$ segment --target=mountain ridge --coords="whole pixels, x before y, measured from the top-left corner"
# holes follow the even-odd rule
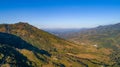
[[[19,22],[21,23],[11,24],[0,24],[0,32],[3,32],[7,34],[10,34],[19,38],[28,43],[30,43],[26,45],[28,47],[29,45],[29,49],[16,49],[18,51],[26,57],[28,58],[28,61],[32,61],[32,63],[33,67],[72,67],[84,67],[88,66],[91,67],[95,66],[98,67],[106,65],[109,66],[113,65],[114,61],[111,61],[111,59],[109,55],[113,53],[111,52],[114,50],[107,48],[109,49],[103,48],[98,48],[94,46],[88,45],[90,46],[84,45],[76,44],[72,42],[66,40],[62,38],[60,38],[51,34],[47,32],[37,28],[33,26],[28,24],[29,23],[23,23]],[[16,40],[16,39],[12,39],[15,40],[10,42],[15,45],[14,42],[16,42],[20,44],[18,45],[23,45]],[[5,40],[5,43],[7,43],[5,39],[3,41]],[[18,47],[17,45],[15,48]],[[30,48],[30,46],[31,46],[33,47]],[[25,46],[23,47],[27,48]],[[31,54],[31,56],[28,55]],[[2,39],[1,42],[2,44]],[[10,41],[9,39],[8,41]],[[11,45],[10,47],[12,47]],[[40,53],[39,51],[40,49]],[[105,51],[107,52],[104,52]]]

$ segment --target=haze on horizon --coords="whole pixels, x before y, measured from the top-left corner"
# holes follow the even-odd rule
[[[120,22],[120,1],[118,0],[3,0],[1,1],[0,2],[0,23],[16,23],[20,21],[27,22],[40,28],[84,28],[95,27],[100,25],[104,25],[117,23]]]

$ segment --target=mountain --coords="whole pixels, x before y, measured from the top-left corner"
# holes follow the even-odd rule
[[[44,31],[30,25],[26,23],[23,23],[19,22],[21,23],[11,24],[7,25],[3,24],[0,25],[0,31],[3,32],[4,32],[16,35],[16,36],[20,36],[21,38],[29,43],[33,44],[32,45],[42,49],[44,49],[48,51],[53,51],[57,49],[55,48],[61,49],[65,49],[61,46],[64,45],[65,48],[65,45],[67,49],[67,45],[69,47],[71,47],[71,44],[68,42],[55,36],[48,33]],[[9,26],[9,30],[7,29]]]
[[[40,62],[47,62],[45,61],[46,59],[44,58],[48,58],[44,56],[50,56],[50,55],[47,51],[43,50],[41,50],[33,46],[25,41],[19,37],[11,34],[4,33],[0,33],[0,67],[12,67],[10,66],[15,67],[30,67],[37,66],[39,62],[39,65],[43,64]],[[30,54],[31,56],[28,55]],[[41,59],[40,57],[41,55]]]
[[[68,34],[77,33],[79,31],[86,30],[87,28],[80,29],[78,28],[74,28],[68,29],[70,28],[66,29],[68,28],[64,29],[63,27],[63,29],[59,29],[58,27],[58,29],[54,28],[52,29],[42,29],[44,30],[59,37],[64,38],[65,35],[65,38]]]
[[[110,25],[101,26],[94,28],[92,28],[85,30],[74,32],[68,34],[67,33],[65,37],[64,35],[64,38],[75,42],[75,43],[82,44],[92,44],[90,45],[94,44],[93,45],[95,44],[99,47],[104,47],[108,48],[106,47],[110,48],[111,46],[111,48],[119,46],[120,37],[119,39],[120,33],[119,35],[120,31],[120,23],[116,24]]]
[[[98,48],[109,48],[113,50],[114,51],[111,55],[113,59],[117,62],[118,66],[120,64],[119,59],[120,61],[119,57],[120,59],[120,23],[116,23],[118,24],[113,24],[109,25],[99,26],[95,28],[92,28],[80,31],[70,33],[66,34],[60,34],[62,35],[58,37],[64,38],[65,38],[65,39],[78,44],[85,45],[92,45]]]
[[[6,66],[19,67],[102,67],[100,66],[114,67],[118,66],[119,67],[118,61],[114,61],[116,60],[116,56],[113,60],[115,54],[113,49],[109,48],[100,48],[90,45],[86,45],[76,44],[74,43],[58,37],[47,32],[37,28],[27,23],[19,22],[20,23],[12,24],[0,24],[0,47],[1,45],[0,52],[1,55],[0,62],[1,60],[0,64],[3,66],[8,65]]]

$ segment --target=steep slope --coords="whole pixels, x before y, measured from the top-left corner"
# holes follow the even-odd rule
[[[81,64],[80,64],[77,62],[75,62],[68,58],[71,58],[71,56],[69,57],[65,56],[67,55],[63,56],[64,54],[63,55],[59,56],[60,55],[59,54],[52,56],[47,51],[39,49],[33,46],[25,41],[19,37],[11,34],[5,33],[0,33],[0,67],[63,67],[67,66],[65,67],[71,67],[68,64],[70,63],[66,60],[69,60],[71,64],[75,64],[73,66],[75,67],[75,65],[80,66],[85,66]],[[58,56],[60,57],[59,58],[57,58]],[[76,60],[75,58],[74,60]]]
[[[23,40],[21,41],[25,41],[27,45],[24,44],[24,42],[19,42],[22,40],[16,41],[18,40],[16,39],[13,40],[15,41],[1,39],[1,41],[0,41],[2,44],[6,44],[7,42],[8,41],[12,42],[8,44],[15,44],[14,45],[14,48],[18,48],[16,50],[18,51],[26,57],[27,57],[28,61],[32,61],[32,65],[35,67],[68,67],[88,67],[86,66],[93,67],[110,66],[114,64],[115,62],[109,57],[110,53],[111,55],[112,49],[106,48],[99,48],[89,45],[91,46],[81,45],[75,44],[71,42],[65,40],[57,37],[44,31],[37,28],[33,26],[28,24],[29,23],[25,23],[19,22],[21,23],[11,24],[0,24],[0,31],[3,32],[7,33],[12,34],[17,37],[19,37]],[[17,46],[16,47],[16,42],[17,42]],[[30,53],[30,57],[29,55]],[[22,45],[23,44],[25,45]],[[11,46],[13,47],[12,45]]]
[[[43,60],[47,60],[44,58],[48,58],[44,56],[48,56],[49,57],[50,55],[47,51],[43,50],[41,50],[35,47],[21,39],[21,38],[11,34],[4,33],[0,33],[0,66],[11,67],[11,66],[14,67],[31,67],[35,66],[34,67],[42,65],[43,63],[47,63],[47,62]],[[41,59],[38,58],[41,56]],[[32,59],[36,59],[37,60],[32,60]],[[28,55],[31,54],[31,56]]]
[[[44,31],[36,28],[37,27],[34,27],[26,23],[15,23],[17,24],[12,24],[8,25],[8,26],[4,24],[2,25],[0,25],[0,31],[3,32],[7,32],[11,34],[13,34],[17,36],[20,36],[21,38],[34,46],[38,47],[39,48],[44,49],[50,52],[53,51],[61,49],[59,50],[63,49],[64,50],[67,48],[72,48],[71,45],[73,45],[69,42],[59,38]],[[9,30],[7,29],[9,26]]]

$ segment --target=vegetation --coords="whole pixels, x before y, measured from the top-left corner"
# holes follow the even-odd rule
[[[84,30],[76,32],[74,32],[67,34],[64,36],[64,33],[63,35],[65,39],[69,40],[78,44],[85,45],[89,46],[89,45],[97,47],[99,49],[104,48],[112,50],[110,55],[109,56],[111,59],[112,57],[111,62],[113,61],[115,62],[113,66],[115,65],[115,67],[119,67],[120,66],[119,62],[120,52],[119,53],[120,49],[120,23],[117,24],[109,25],[101,26],[94,28]]]
[[[119,66],[119,56],[120,54],[117,52],[116,54],[116,50],[120,50],[117,48],[120,47],[119,45],[112,45],[115,44],[119,41],[119,39],[116,43],[115,39],[112,39],[112,38],[117,35],[106,35],[107,31],[104,35],[103,31],[100,35],[100,32],[97,33],[97,31],[95,34],[93,32],[89,33],[89,31],[80,33],[80,43],[78,44],[76,44],[72,42],[67,41],[64,39],[58,37],[51,34],[26,23],[18,22],[20,23],[12,24],[0,24],[0,61],[0,65],[4,67],[6,66],[19,67],[100,67],[102,66],[111,67],[115,66],[113,67]],[[83,40],[84,44],[84,45],[81,44]],[[99,46],[92,46],[95,45],[96,44]],[[72,41],[72,36],[70,37]],[[93,34],[96,35],[94,37]],[[76,39],[78,38],[76,37],[75,37]],[[94,44],[92,45],[89,44]],[[76,41],[78,41],[77,39]],[[99,35],[101,36],[98,36]],[[116,38],[117,40],[117,37]],[[74,38],[73,39],[74,41]],[[107,47],[109,48],[106,48]]]

